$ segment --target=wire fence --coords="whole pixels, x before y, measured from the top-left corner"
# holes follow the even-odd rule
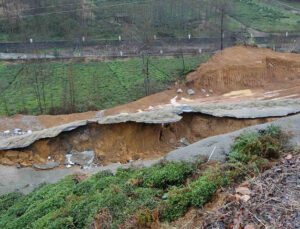
[[[98,40],[94,39],[90,40],[86,39],[80,39],[56,41],[46,41],[12,42],[0,43],[0,59],[45,59],[87,57],[132,57],[139,56],[144,53],[151,56],[186,55],[196,55],[203,52],[214,52],[220,49],[220,38],[212,37],[208,38],[167,38],[153,39],[152,41],[146,42],[130,40]],[[257,45],[270,48],[281,51],[294,52],[300,52],[300,35],[281,36],[273,35],[272,36],[258,37],[253,37],[252,39]],[[229,37],[223,39],[223,47],[230,47],[238,44],[238,40],[234,37]]]

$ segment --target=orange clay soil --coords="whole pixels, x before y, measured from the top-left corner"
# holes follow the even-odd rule
[[[186,85],[178,84],[171,86],[168,90],[152,95],[146,97],[134,102],[106,110],[105,115],[111,115],[125,112],[130,113],[134,113],[140,110],[147,110],[150,106],[156,108],[171,103],[170,100],[176,96],[178,97],[176,102],[180,104],[193,103],[225,103],[242,101],[257,100],[283,97],[290,98],[299,98],[300,86],[300,54],[279,53],[267,49],[254,47],[236,46],[217,53],[206,63],[199,66],[198,70],[188,75]],[[79,120],[93,118],[96,112],[84,112],[86,113],[53,116],[49,115],[43,115],[34,117],[30,115],[30,120],[35,119],[31,128],[33,130],[38,130],[55,126]],[[8,129],[19,128],[26,130],[29,128],[26,116],[18,115],[10,118],[0,117],[0,131],[4,131]],[[186,92],[190,87],[196,91],[195,95],[189,96]],[[206,94],[201,93],[201,89],[205,89],[208,93],[210,89],[214,92],[209,94],[209,98]],[[179,87],[184,91],[182,94],[176,94]]]
[[[187,76],[187,82],[197,88],[207,88],[207,87],[219,92],[226,92],[234,90],[260,87],[266,89],[273,90],[283,83],[292,86],[299,85],[300,75],[300,54],[280,53],[267,49],[251,47],[238,46],[233,48],[227,49],[214,55],[207,63],[203,64],[194,72]]]
[[[7,165],[15,165],[19,162],[22,167],[31,166],[35,163],[40,164],[44,164],[47,160],[48,156],[63,164],[65,160],[65,155],[73,151],[82,151],[93,150],[96,154],[96,161],[104,165],[117,162],[126,163],[131,160],[159,158],[179,146],[184,146],[180,142],[181,138],[185,137],[188,142],[191,143],[207,137],[234,131],[247,126],[260,124],[274,120],[277,118],[244,119],[219,118],[198,114],[192,114],[185,113],[181,121],[174,123],[162,125],[163,124],[149,124],[129,122],[125,123],[111,124],[102,125],[96,124],[91,124],[79,128],[70,132],[63,133],[54,138],[39,140],[27,148],[15,150],[0,151],[0,164]]]

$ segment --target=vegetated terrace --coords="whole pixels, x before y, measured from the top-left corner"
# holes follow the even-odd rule
[[[103,109],[127,103],[138,99],[146,95],[144,82],[146,67],[145,65],[146,61],[141,58],[108,61],[86,62],[35,61],[24,63],[10,63],[2,62],[0,65],[0,78],[1,82],[0,87],[0,115],[11,115],[19,113],[30,114],[45,114],[49,113],[53,114]],[[208,53],[197,56],[190,56],[184,57],[184,63],[181,57],[160,58],[150,57],[149,62],[150,94],[163,90],[177,79],[183,79],[187,73],[196,69],[200,63],[206,62],[209,57]]]

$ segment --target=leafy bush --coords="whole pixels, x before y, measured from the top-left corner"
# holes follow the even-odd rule
[[[152,187],[165,189],[169,186],[182,184],[187,177],[187,176],[191,174],[192,170],[192,168],[188,163],[182,162],[171,162],[173,163],[162,164],[164,165],[159,165],[149,168],[147,168],[141,171],[141,175],[140,177],[143,181],[143,186],[148,187]]]
[[[236,140],[232,147],[232,152],[230,155],[230,161],[239,161],[245,163],[255,160],[259,157],[266,158],[278,158],[280,155],[287,141],[286,135],[281,131],[279,127],[271,125],[265,129],[258,132],[246,132],[240,135]]]
[[[17,192],[12,192],[14,193],[10,193],[0,196],[0,214],[4,213],[7,210],[12,206],[19,200],[20,200],[22,196],[23,195]]]

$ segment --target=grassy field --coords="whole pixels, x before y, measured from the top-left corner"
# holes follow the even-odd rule
[[[145,76],[142,72],[143,66],[143,60],[140,58],[132,59],[95,62],[78,62],[74,63],[60,62],[50,62],[19,64],[8,64],[3,61],[0,65],[0,92],[1,96],[0,101],[0,115],[12,115],[18,113],[24,113],[34,114],[47,113],[54,108],[62,107],[67,108],[72,101],[75,105],[75,111],[81,112],[91,109],[103,109],[127,103],[138,99],[145,96],[144,80]],[[151,94],[163,90],[182,74],[183,67],[181,58],[150,58],[149,65],[150,84]],[[196,69],[199,64],[205,62],[209,56],[205,54],[198,56],[185,57],[185,72]],[[60,112],[69,112],[65,110]]]
[[[244,24],[252,28],[265,32],[277,32],[296,31],[300,32],[300,15],[295,14],[272,5],[256,0],[235,0],[236,8],[233,14],[234,18]]]
[[[186,214],[190,208],[202,208],[204,204],[210,201],[219,188],[235,183],[240,183],[247,177],[255,176],[270,166],[268,159],[274,160],[279,158],[286,142],[285,134],[277,127],[271,125],[267,129],[256,132],[246,132],[241,135],[232,146],[232,151],[226,163],[208,166],[205,159],[192,164],[183,162],[161,163],[148,168],[137,169],[131,168],[125,170],[120,168],[115,176],[108,171],[101,172],[88,178],[78,175],[71,176],[55,184],[48,184],[36,189],[28,195],[22,195],[18,193],[11,193],[0,196],[0,228],[15,229],[31,228],[35,229],[102,228],[150,228],[153,222],[171,222]]]
[[[278,0],[279,2],[292,7],[296,9],[300,10],[300,2],[298,1],[297,3],[297,0],[292,1],[288,0]]]

